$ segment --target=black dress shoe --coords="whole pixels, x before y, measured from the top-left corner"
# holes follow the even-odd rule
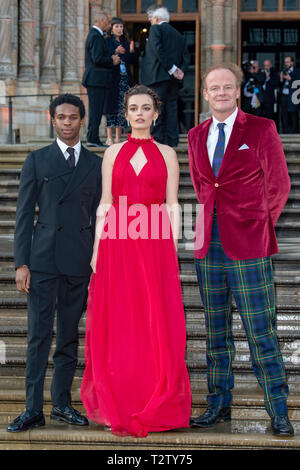
[[[272,431],[274,435],[285,436],[294,436],[294,430],[292,424],[291,424],[287,415],[277,415],[271,419],[271,423]]]
[[[211,427],[220,422],[227,422],[231,421],[231,407],[226,407],[220,408],[218,407],[208,406],[207,410],[201,415],[195,419],[191,419],[190,423],[192,427],[199,427],[204,428]]]
[[[50,417],[51,417],[51,419],[59,421],[63,421],[69,424],[74,425],[85,426],[89,425],[88,419],[79,413],[79,412],[69,405],[62,408],[58,407],[53,407]]]
[[[45,425],[45,420],[44,415],[42,412],[37,415],[33,415],[31,414],[27,411],[26,411],[19,416],[8,426],[7,431],[8,432],[21,432],[36,427],[40,427]]]
[[[100,141],[96,143],[91,142],[87,142],[87,146],[89,147],[93,147],[106,148],[108,147],[108,145],[103,143]]]

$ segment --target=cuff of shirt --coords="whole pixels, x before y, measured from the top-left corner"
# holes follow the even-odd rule
[[[168,71],[169,74],[172,75],[173,75],[175,71],[176,71],[178,67],[176,65],[172,65],[174,66],[169,70]]]

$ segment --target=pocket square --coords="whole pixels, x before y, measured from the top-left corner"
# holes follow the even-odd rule
[[[245,144],[244,144],[237,150],[241,150],[248,149],[250,148]]]

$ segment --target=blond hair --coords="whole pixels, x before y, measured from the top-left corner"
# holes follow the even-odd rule
[[[207,77],[212,71],[222,69],[229,70],[236,77],[237,85],[238,88],[241,84],[243,80],[243,73],[241,69],[237,64],[231,63],[219,63],[221,64],[214,65],[209,68],[203,75],[202,78],[202,84],[204,89],[206,89],[206,81]]]

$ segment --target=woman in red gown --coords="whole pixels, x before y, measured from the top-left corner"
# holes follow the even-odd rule
[[[177,199],[179,175],[179,167],[176,153],[172,148],[155,142],[150,135],[151,124],[159,115],[159,102],[157,96],[149,89],[140,85],[129,90],[125,98],[125,115],[132,128],[132,133],[125,142],[111,146],[105,151],[102,168],[103,181],[102,196],[97,212],[96,231],[93,256],[91,263],[93,270],[90,285],[87,312],[85,351],[86,366],[81,387],[81,396],[89,419],[97,423],[111,427],[113,434],[146,437],[148,433],[162,431],[189,426],[191,407],[191,390],[185,362],[186,333],[177,255],[176,251],[179,231],[179,208]]]

